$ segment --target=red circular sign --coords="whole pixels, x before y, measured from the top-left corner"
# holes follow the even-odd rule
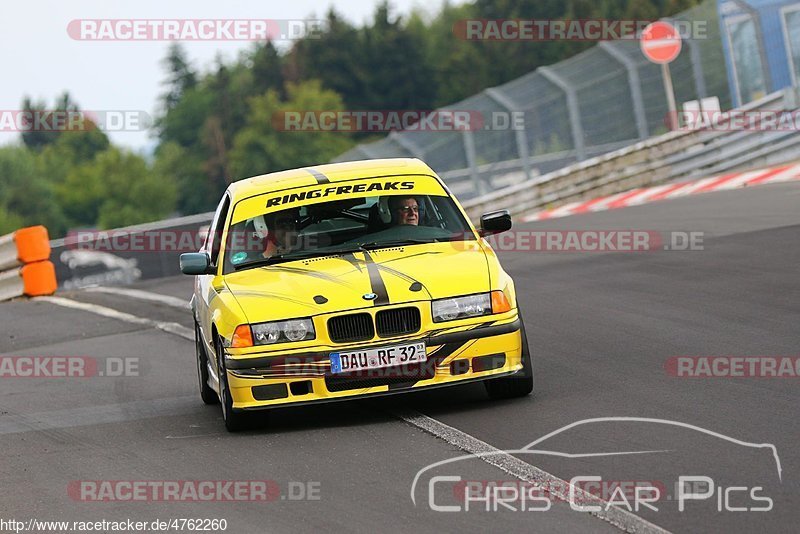
[[[645,56],[652,62],[660,64],[670,63],[679,55],[682,46],[681,41],[681,36],[674,26],[666,22],[658,21],[648,25],[643,31],[640,40],[640,47]]]

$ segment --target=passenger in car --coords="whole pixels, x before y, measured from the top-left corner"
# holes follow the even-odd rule
[[[292,251],[297,247],[298,235],[298,223],[299,211],[295,209],[291,209],[264,216],[268,232],[265,242],[265,246],[262,255],[266,258]]]

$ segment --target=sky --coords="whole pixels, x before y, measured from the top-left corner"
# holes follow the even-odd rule
[[[260,1],[214,0],[137,0],[128,2],[103,0],[46,1],[25,0],[5,3],[3,7],[3,30],[0,34],[0,64],[4,70],[0,83],[0,111],[19,110],[24,96],[46,101],[52,107],[56,97],[67,91],[83,110],[143,112],[151,116],[157,111],[158,96],[164,92],[163,82],[165,75],[161,61],[165,56],[169,43],[165,41],[94,41],[72,39],[67,30],[68,24],[75,19],[255,19],[288,20],[315,18],[322,19],[332,5],[340,15],[358,25],[370,19],[379,0],[264,0]],[[211,66],[217,53],[231,60],[253,44],[245,41],[213,41],[209,42],[182,42],[192,64],[200,70]],[[117,131],[108,133],[113,143],[139,151],[149,151],[155,144],[152,134],[144,131]],[[389,0],[395,14],[407,14],[414,8],[433,4],[416,0]],[[19,141],[19,134],[8,132],[5,127],[0,132],[0,145]]]

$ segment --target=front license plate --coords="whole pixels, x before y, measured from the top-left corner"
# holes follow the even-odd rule
[[[396,366],[412,363],[423,362],[427,360],[425,342],[415,342],[408,344],[351,351],[330,353],[331,369],[332,374]]]

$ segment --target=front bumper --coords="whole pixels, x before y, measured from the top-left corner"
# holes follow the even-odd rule
[[[325,402],[359,397],[391,394],[455,384],[513,374],[522,369],[520,320],[514,316],[426,336],[410,336],[364,345],[358,345],[358,349],[400,344],[421,340],[426,342],[428,361],[423,364],[375,369],[358,376],[330,374],[329,352],[349,350],[352,347],[328,347],[317,350],[266,356],[250,354],[243,358],[226,352],[227,376],[235,410],[254,410],[281,406]]]

